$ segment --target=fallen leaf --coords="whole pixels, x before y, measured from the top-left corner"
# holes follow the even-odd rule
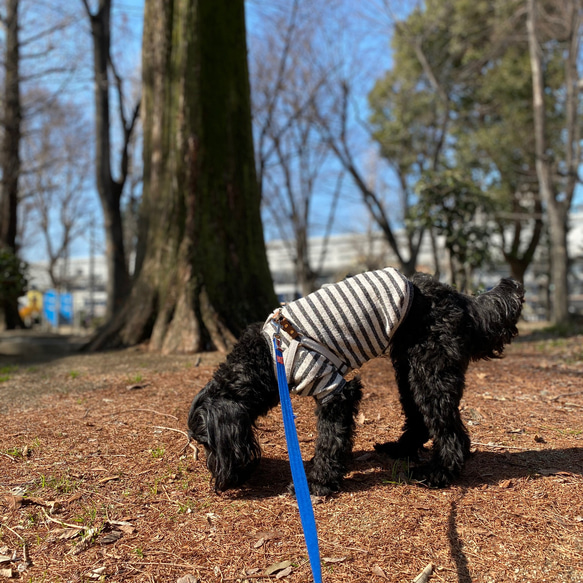
[[[84,529],[82,528],[66,528],[68,529],[64,529],[62,533],[59,537],[59,539],[69,540],[75,537],[81,533]]]
[[[322,559],[323,564],[324,563],[328,563],[332,564],[335,563],[339,563],[345,561],[347,557],[334,558],[324,557]]]
[[[12,560],[10,555],[0,555],[0,563],[9,562]]]
[[[362,411],[360,412],[359,412],[356,418],[356,422],[360,425],[364,425],[366,421],[366,419],[365,415]]]
[[[108,476],[98,480],[98,484],[99,482],[100,484],[119,479],[119,476]]]
[[[290,566],[288,567],[277,573],[277,574],[275,577],[275,579],[281,579],[289,575],[292,571],[292,567]]]
[[[218,521],[220,518],[219,516],[211,512],[205,514],[206,519],[208,523],[208,524],[212,526],[214,522]]]
[[[4,569],[0,569],[0,577],[7,578],[13,578],[14,574],[12,568],[2,568]]]
[[[19,509],[24,503],[24,499],[23,496],[17,496],[10,494],[6,494],[4,497],[7,502],[10,509],[13,510]]]
[[[100,567],[94,569],[86,575],[91,579],[100,579],[106,569],[106,567]]]
[[[93,538],[99,529],[95,528],[90,528],[85,531],[85,535],[82,541],[70,550],[68,554],[71,555],[76,555],[82,552],[88,548],[93,542]]]
[[[82,498],[83,494],[82,492],[77,492],[68,498],[65,502],[67,504],[69,504],[81,498]]]
[[[292,565],[292,561],[286,560],[288,561],[284,561],[276,563],[275,563],[268,567],[264,572],[265,575],[271,575],[279,571],[286,569]]]
[[[126,520],[108,520],[108,522],[110,525],[121,526],[132,526],[130,522]]]
[[[188,574],[187,575],[180,577],[177,581],[177,583],[198,583],[198,579],[193,576],[194,575]]]
[[[128,390],[138,390],[149,386],[151,384],[149,383],[136,383],[138,384],[129,385],[125,388]]]
[[[386,575],[382,569],[378,566],[378,565],[374,564],[371,570],[373,574],[374,574],[385,579],[388,579]]]
[[[101,538],[99,542],[102,544],[111,544],[119,540],[122,536],[122,532],[118,530],[115,530],[108,533]]]
[[[263,539],[266,541],[284,537],[282,533],[278,531],[265,531],[263,532],[259,532],[255,533],[254,537]]]

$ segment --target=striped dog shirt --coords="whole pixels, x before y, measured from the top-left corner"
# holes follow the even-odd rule
[[[319,290],[274,311],[264,324],[263,331],[273,351],[273,335],[278,328],[277,320],[282,315],[300,335],[294,339],[282,328],[280,332],[287,379],[291,392],[304,396],[311,395],[322,399],[342,390],[345,384],[344,375],[351,370],[359,367],[365,362],[386,352],[393,334],[408,312],[412,297],[412,285],[403,275],[393,268],[385,269],[363,273],[334,284],[326,285]]]

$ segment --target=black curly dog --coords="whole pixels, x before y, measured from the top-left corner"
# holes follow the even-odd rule
[[[415,274],[410,280],[413,295],[408,313],[392,337],[389,352],[396,374],[401,403],[406,419],[401,437],[397,441],[374,445],[375,449],[392,457],[419,461],[418,455],[427,441],[432,440],[432,455],[429,461],[413,467],[412,478],[432,487],[444,487],[458,476],[470,451],[470,439],[460,416],[459,407],[465,384],[465,373],[471,360],[500,358],[504,348],[518,333],[516,326],[524,299],[524,288],[513,279],[502,279],[494,289],[476,296],[465,295],[425,274]],[[210,382],[195,396],[188,417],[189,436],[205,447],[207,466],[213,476],[215,492],[243,485],[257,466],[261,455],[261,448],[254,434],[254,421],[280,403],[270,345],[261,331],[262,324],[253,324],[246,329],[224,363],[220,365]],[[314,455],[305,472],[313,495],[327,495],[339,489],[351,456],[356,415],[362,393],[361,380],[357,377],[346,383],[342,391],[323,402],[316,400],[317,436]]]

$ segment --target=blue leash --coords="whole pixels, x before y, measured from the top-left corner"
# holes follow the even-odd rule
[[[279,334],[275,333],[274,338],[274,344],[279,392],[290,466],[307,550],[315,583],[322,583],[322,578],[318,537],[311,499],[300,450],[286,375]]]

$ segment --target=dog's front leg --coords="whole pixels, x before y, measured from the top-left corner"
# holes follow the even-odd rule
[[[415,468],[412,473],[413,478],[423,482],[430,487],[443,487],[448,485],[459,475],[470,452],[470,439],[461,419],[459,408],[459,404],[463,390],[463,379],[453,373],[450,377],[457,378],[457,382],[445,382],[442,377],[425,386],[418,385],[417,398],[418,403],[433,442],[432,449],[432,456],[429,462]]]
[[[414,399],[409,381],[410,375],[410,363],[408,358],[393,358],[393,364],[397,380],[401,405],[405,416],[405,421],[402,434],[397,441],[391,441],[374,445],[376,451],[380,453],[385,454],[394,459],[407,459],[411,461],[418,461],[420,451],[429,438],[429,432],[426,426],[423,415]]]
[[[354,436],[355,418],[362,395],[361,380],[357,377],[347,383],[340,393],[323,403],[318,403],[316,410],[317,420],[317,435],[314,456],[306,472],[311,494],[322,496],[328,495],[339,490],[340,484],[347,470],[347,464],[351,456]]]

